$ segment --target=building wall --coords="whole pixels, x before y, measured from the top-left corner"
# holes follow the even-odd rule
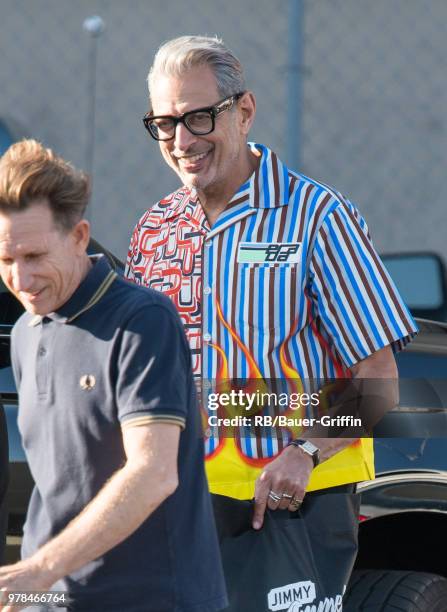
[[[447,16],[447,4],[442,0],[237,0],[216,1],[144,0],[0,0],[1,79],[0,118],[13,121],[17,134],[36,137],[79,166],[88,168],[91,131],[90,99],[94,44],[97,50],[95,147],[91,217],[95,237],[120,256],[124,258],[131,229],[142,212],[155,201],[178,186],[177,178],[161,159],[156,145],[145,132],[141,120],[147,109],[146,73],[157,48],[166,39],[188,33],[219,34],[244,62],[249,86],[257,93],[258,112],[251,139],[269,144],[288,163],[307,174],[333,184],[358,204],[370,224],[378,249],[389,251],[433,248],[447,256],[444,238],[445,217],[442,186],[446,145],[444,114],[447,90],[443,67],[447,44],[442,29]],[[81,28],[85,17],[100,14],[107,28],[95,43]],[[298,94],[293,94],[288,78],[291,72],[300,78]],[[287,23],[294,1],[298,23]],[[289,144],[297,138],[298,154]],[[298,47],[290,37],[302,37]]]

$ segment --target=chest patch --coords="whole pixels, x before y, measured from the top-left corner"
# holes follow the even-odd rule
[[[80,379],[80,387],[84,390],[89,391],[93,389],[96,383],[96,379],[94,375],[90,374],[86,374],[88,375],[83,375]]]
[[[237,260],[238,263],[299,263],[299,254],[301,243],[267,243],[241,242],[238,247]]]

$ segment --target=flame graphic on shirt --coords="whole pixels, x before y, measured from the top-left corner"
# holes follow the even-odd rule
[[[244,356],[248,366],[248,378],[247,383],[243,388],[244,393],[262,394],[271,392],[263,377],[258,365],[248,349],[235,331],[224,317],[220,303],[216,299],[216,306],[218,318]],[[302,393],[304,389],[299,373],[289,362],[286,355],[286,345],[295,332],[299,322],[295,321],[288,335],[280,346],[279,357],[283,378],[287,380],[287,389],[289,393]],[[210,346],[218,353],[218,366],[216,380],[218,393],[229,393],[233,389],[229,373],[228,360],[223,349],[217,344],[211,342]],[[242,433],[235,427],[234,432],[234,438],[221,438],[215,450],[207,456],[209,460],[221,451],[223,447],[233,442],[239,454],[243,461],[257,467],[262,467],[274,457],[256,458],[249,457],[242,451],[240,439]],[[299,409],[287,407],[281,411],[281,416],[298,418],[305,415],[305,407],[300,405]],[[282,450],[282,440],[287,429],[292,437],[298,437],[300,429],[295,427],[286,428],[282,427],[282,435],[278,435],[279,444],[278,453]],[[264,406],[255,403],[251,409],[243,413],[247,416],[252,416],[263,411]],[[234,407],[226,406],[226,416],[231,417],[241,414],[241,406]],[[256,438],[262,438],[258,434]]]
[[[277,456],[282,450],[284,445],[282,441],[286,428],[282,428],[282,435],[278,436],[277,454],[254,457],[248,456],[242,445],[241,435],[246,435],[241,428],[234,427],[232,437],[220,436],[213,451],[206,453],[206,467],[210,488],[214,492],[246,500],[254,494],[254,483],[264,466]],[[255,360],[236,332],[224,317],[220,303],[216,299],[216,307],[218,319],[247,360],[249,379],[244,391],[264,389],[268,392],[268,387]],[[298,319],[293,324],[289,333],[279,347],[279,360],[282,373],[290,392],[303,392],[304,386],[298,371],[291,364],[288,358],[287,345],[298,329]],[[218,354],[218,364],[216,381],[219,392],[230,392],[232,387],[227,356],[223,348],[216,343],[208,345]],[[319,411],[320,415],[328,410],[330,395],[338,381],[325,385],[320,391],[320,400]],[[251,440],[257,446],[257,455],[262,455],[264,450],[262,435],[256,428],[251,430]],[[281,411],[281,415],[297,417],[305,416],[306,408],[302,405],[296,410],[289,407]],[[319,331],[315,320],[311,317],[310,322],[314,332],[324,347],[327,343]],[[344,373],[345,378],[349,377],[349,371],[344,371],[339,361],[338,365],[334,364],[337,375]],[[292,427],[288,429],[292,438],[299,437],[303,430]],[[327,464],[339,461],[344,462],[343,456],[351,451],[347,449],[339,454],[340,459],[330,459]],[[321,476],[324,482],[339,484],[339,480],[334,480],[334,476]],[[231,410],[227,406],[225,416],[231,416]],[[360,448],[361,439],[351,445]],[[337,359],[331,350],[330,355],[333,360]],[[264,407],[256,406],[255,410],[260,410]],[[314,478],[316,478],[319,468],[316,469]],[[373,468],[369,469],[373,475]],[[256,414],[252,411],[247,414]],[[240,406],[238,413],[241,414]]]

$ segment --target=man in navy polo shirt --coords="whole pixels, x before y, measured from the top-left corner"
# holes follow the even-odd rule
[[[3,563],[5,550],[7,525],[8,517],[6,501],[6,494],[8,482],[8,441],[6,420],[2,404],[0,402],[0,565]]]
[[[31,139],[11,146],[0,161],[0,273],[4,282],[28,311],[18,321],[12,334],[12,361],[19,394],[19,427],[35,485],[24,530],[21,562],[0,569],[0,588],[11,592],[55,590],[66,592],[52,602],[71,611],[181,612],[209,612],[223,609],[227,604],[217,541],[203,466],[203,446],[200,433],[200,417],[196,407],[189,352],[180,321],[168,298],[131,284],[116,275],[103,256],[88,258],[89,224],[83,217],[88,198],[87,177]]]

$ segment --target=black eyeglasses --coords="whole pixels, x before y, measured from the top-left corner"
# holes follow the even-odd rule
[[[143,121],[145,127],[153,138],[158,141],[168,141],[174,138],[177,125],[181,123],[194,135],[205,135],[211,133],[215,128],[215,120],[221,113],[232,108],[234,104],[246,92],[239,92],[228,97],[211,106],[190,111],[177,116],[168,115],[156,116],[152,115],[152,111],[148,113],[144,116]]]

